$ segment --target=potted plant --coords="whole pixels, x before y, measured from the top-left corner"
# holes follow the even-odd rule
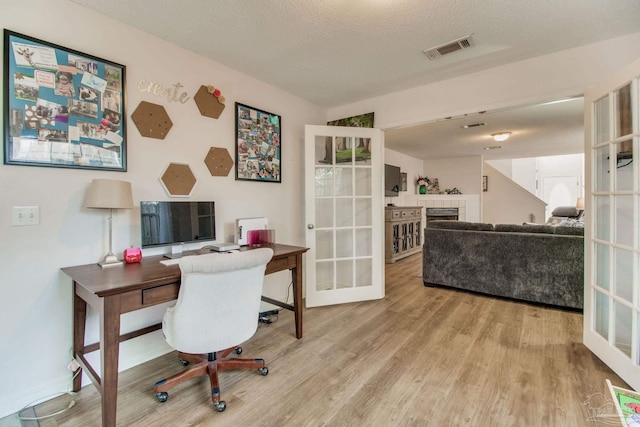
[[[428,179],[427,177],[423,177],[419,174],[418,177],[416,181],[416,183],[419,187],[419,194],[426,194],[427,192],[427,185]]]

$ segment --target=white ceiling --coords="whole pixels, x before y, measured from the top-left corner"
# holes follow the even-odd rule
[[[77,3],[273,85],[312,102],[329,108],[494,67],[500,65],[620,36],[640,31],[640,0],[482,0],[180,0],[71,0]],[[424,55],[423,50],[472,34],[473,46],[432,61]],[[482,142],[469,139],[457,149],[465,148],[466,155],[473,155]],[[386,136],[387,144],[396,144],[408,130],[399,129]],[[417,152],[427,141],[423,139],[415,142],[416,146],[396,151]],[[499,122],[501,115],[494,115],[492,125],[503,128],[512,125]],[[441,144],[456,145],[452,138],[439,138]],[[529,114],[514,113],[514,120],[523,121]],[[536,144],[546,144],[553,148],[553,141],[539,139]],[[410,137],[427,134],[425,126]],[[517,140],[514,133],[509,147],[515,148]],[[547,119],[558,118],[557,114],[547,113]],[[484,152],[486,158],[497,155]],[[497,151],[508,153],[506,148]]]
[[[506,110],[481,113],[441,120],[436,122],[385,131],[385,147],[421,159],[431,159],[472,156],[483,156],[484,160],[521,158],[584,153],[583,102],[582,96],[560,102],[523,106]],[[504,131],[513,132],[505,142],[497,142],[492,139],[491,134]],[[465,129],[461,126],[479,123],[486,124]],[[485,150],[486,147],[502,147],[498,149]]]

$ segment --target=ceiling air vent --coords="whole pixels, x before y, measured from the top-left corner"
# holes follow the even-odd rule
[[[471,37],[473,35],[468,35],[462,38],[428,49],[423,52],[430,60],[436,59],[444,55],[448,54],[464,49],[472,47],[473,45]]]

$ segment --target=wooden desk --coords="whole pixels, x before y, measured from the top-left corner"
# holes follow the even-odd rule
[[[72,278],[74,287],[73,352],[76,360],[91,379],[102,395],[102,427],[116,427],[116,418],[119,343],[126,340],[160,329],[161,323],[120,336],[120,315],[129,312],[177,299],[181,276],[179,266],[161,264],[162,256],[145,257],[140,263],[102,268],[95,264],[61,268],[62,271]],[[262,297],[263,301],[294,311],[295,317],[296,338],[302,338],[302,316],[303,312],[302,291],[302,255],[308,248],[278,244],[261,245],[274,249],[274,256],[267,265],[265,274],[288,270],[292,270],[293,294],[293,306],[267,297]],[[85,346],[85,335],[87,304],[92,307],[99,313],[100,322],[100,342]],[[96,372],[83,355],[101,348],[100,358],[102,379]],[[81,387],[81,375],[77,375],[74,380],[73,390],[78,391]],[[251,250],[251,247],[244,247],[240,250]]]

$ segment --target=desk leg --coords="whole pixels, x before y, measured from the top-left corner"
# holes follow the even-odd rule
[[[102,398],[102,427],[116,427],[116,421],[117,392],[118,382],[118,367],[119,347],[120,325],[120,296],[117,295],[109,297],[105,297],[103,303],[100,319],[100,327],[101,333],[100,340],[101,356]]]
[[[302,286],[302,254],[298,254],[296,257],[296,267],[292,269],[293,294],[294,302],[294,310],[296,334],[296,338],[298,339],[302,338],[303,332],[303,309]]]
[[[85,339],[86,318],[87,306],[86,302],[75,293],[76,284],[74,281],[74,294],[73,309],[74,313],[73,324],[73,357],[77,356],[75,355],[84,353]],[[75,377],[73,381],[73,391],[77,392],[81,389],[82,375],[82,370]]]

